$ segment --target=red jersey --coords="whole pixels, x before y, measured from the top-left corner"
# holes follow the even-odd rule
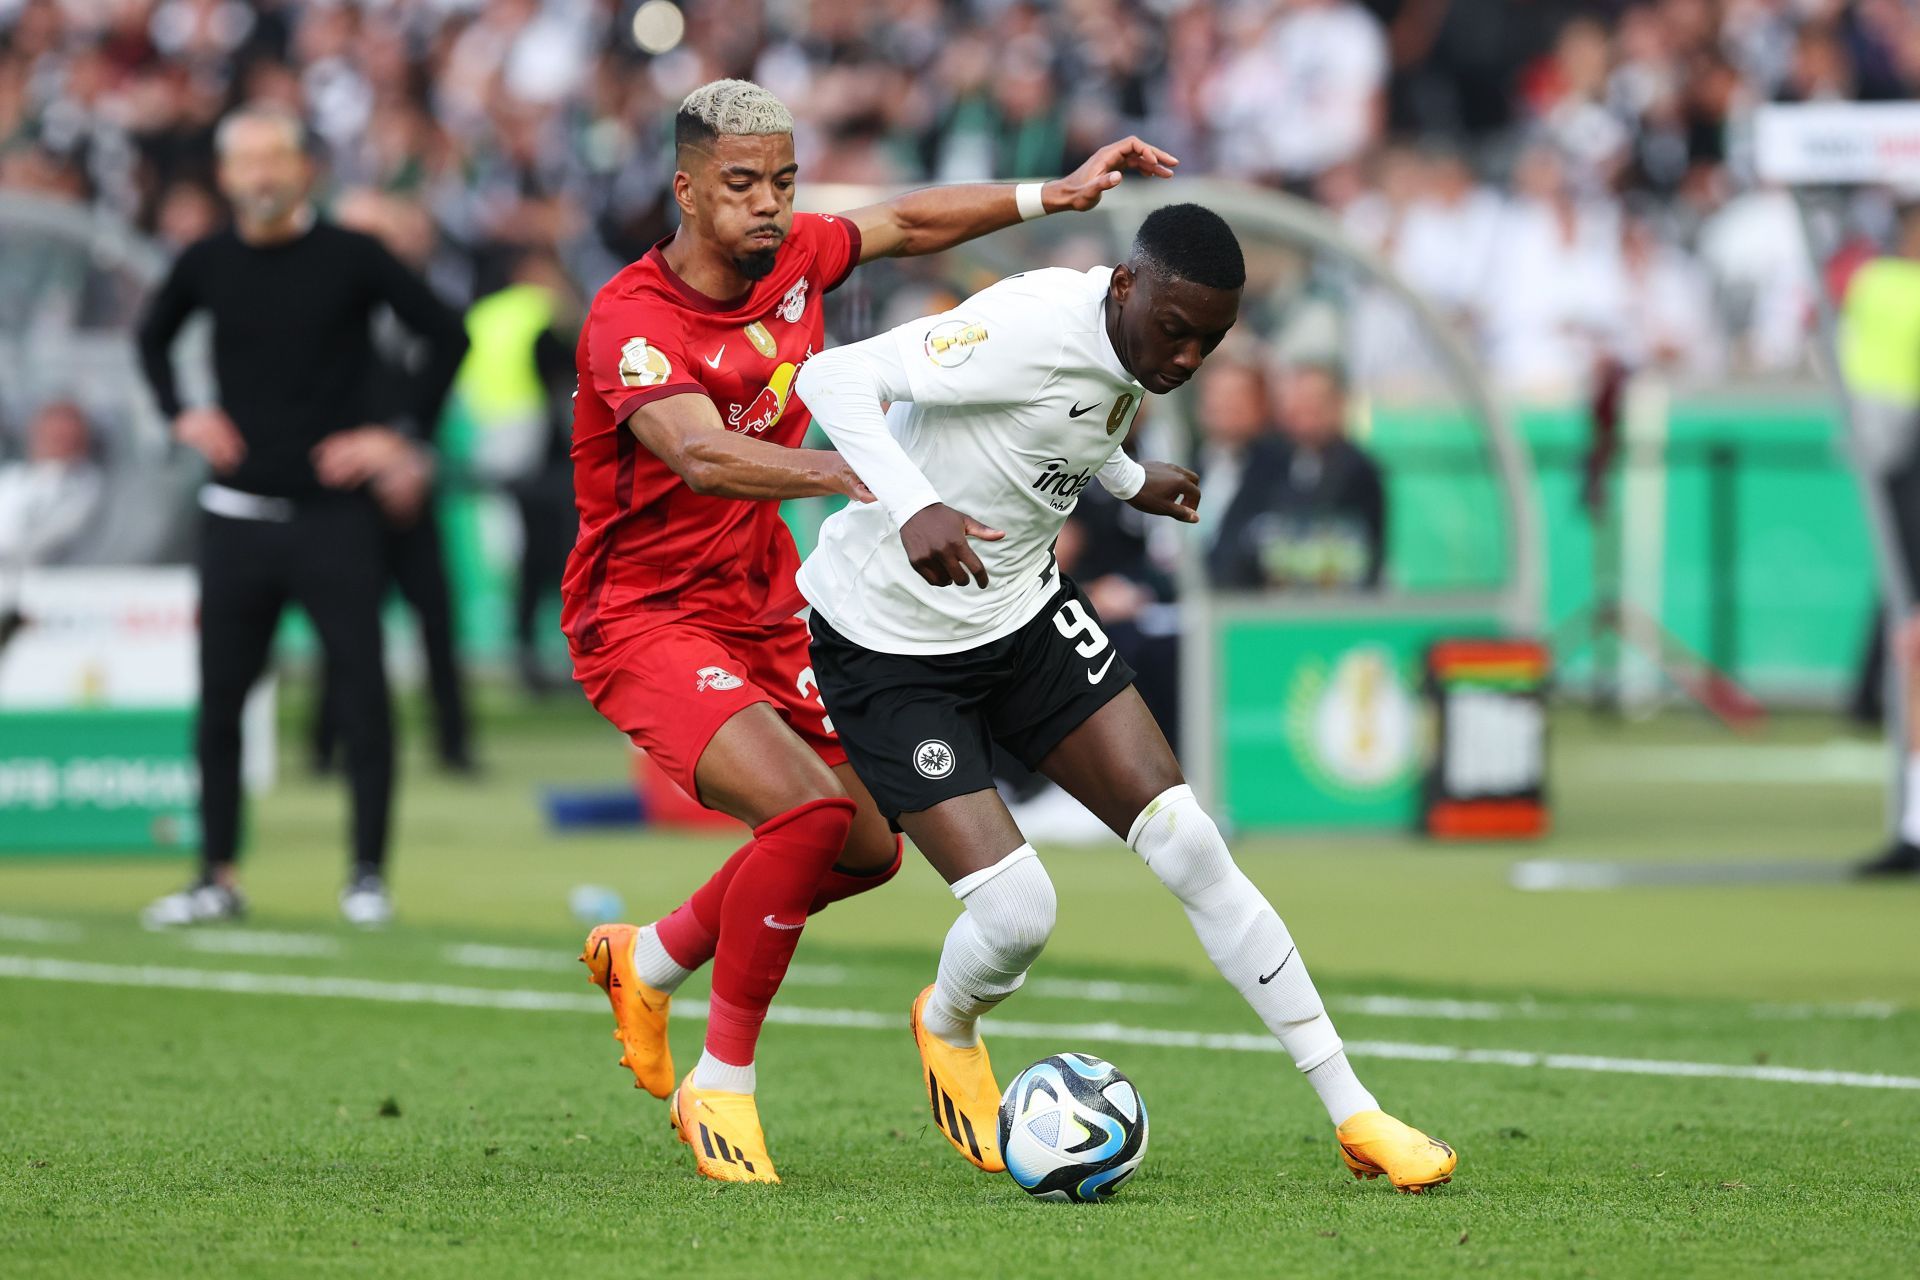
[[[708,395],[728,428],[793,448],[802,444],[811,415],[791,394],[798,367],[824,344],[823,295],[842,282],[859,260],[860,232],[845,218],[798,213],[776,256],[774,269],[739,300],[719,301],[698,292],[673,273],[659,244],[614,277],[595,297],[575,353],[578,379],[571,450],[579,531],[564,577],[562,625],[577,650],[589,653],[614,639],[682,618],[708,617],[717,622],[757,625],[793,616],[804,604],[794,583],[798,554],[776,503],[698,494],[633,435],[625,419],[652,399],[691,392]]]

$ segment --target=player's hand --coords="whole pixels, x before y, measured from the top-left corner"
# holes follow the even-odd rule
[[[339,489],[355,489],[371,481],[383,473],[404,463],[413,446],[409,439],[391,428],[381,425],[369,424],[332,434],[315,446],[311,454],[317,476],[324,485]]]
[[[1187,468],[1166,462],[1145,462],[1146,479],[1140,491],[1127,502],[1145,514],[1170,517],[1187,523],[1197,523],[1199,518],[1197,510],[1201,496],[1198,475]]]
[[[172,427],[174,439],[202,454],[216,473],[228,473],[235,469],[246,456],[246,446],[237,428],[223,410],[214,405],[185,409],[175,419]]]
[[[853,500],[864,504],[874,502],[876,497],[850,466],[843,461],[838,461],[836,470],[830,474],[829,479],[833,492],[844,494]]]
[[[1042,192],[1044,206],[1049,213],[1069,210],[1084,211],[1094,208],[1105,193],[1118,185],[1128,171],[1160,178],[1171,177],[1180,160],[1132,135],[1101,148],[1071,174],[1044,184]]]
[[[934,503],[917,513],[907,521],[900,534],[910,562],[923,579],[933,586],[968,585],[970,581],[984,589],[988,584],[988,573],[968,540],[1000,541],[1005,534],[941,503]]]

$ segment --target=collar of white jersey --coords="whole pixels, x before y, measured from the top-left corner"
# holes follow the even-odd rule
[[[1105,302],[1109,292],[1113,267],[1094,267],[1087,272],[1087,277],[1095,286],[1092,304],[1096,312],[1095,327],[1098,337],[1095,349],[1101,365],[1119,381],[1133,383],[1137,381],[1125,366],[1112,343],[1105,319]]]

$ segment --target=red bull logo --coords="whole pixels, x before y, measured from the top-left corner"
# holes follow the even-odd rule
[[[746,406],[735,425],[742,432],[761,434],[778,423],[789,400],[797,366],[791,363],[782,363],[776,369],[768,385]]]

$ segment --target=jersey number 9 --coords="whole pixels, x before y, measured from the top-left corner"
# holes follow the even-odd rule
[[[1091,658],[1109,647],[1109,639],[1095,618],[1088,614],[1079,599],[1068,599],[1052,619],[1056,628],[1067,640],[1074,641],[1076,650],[1082,657]]]

